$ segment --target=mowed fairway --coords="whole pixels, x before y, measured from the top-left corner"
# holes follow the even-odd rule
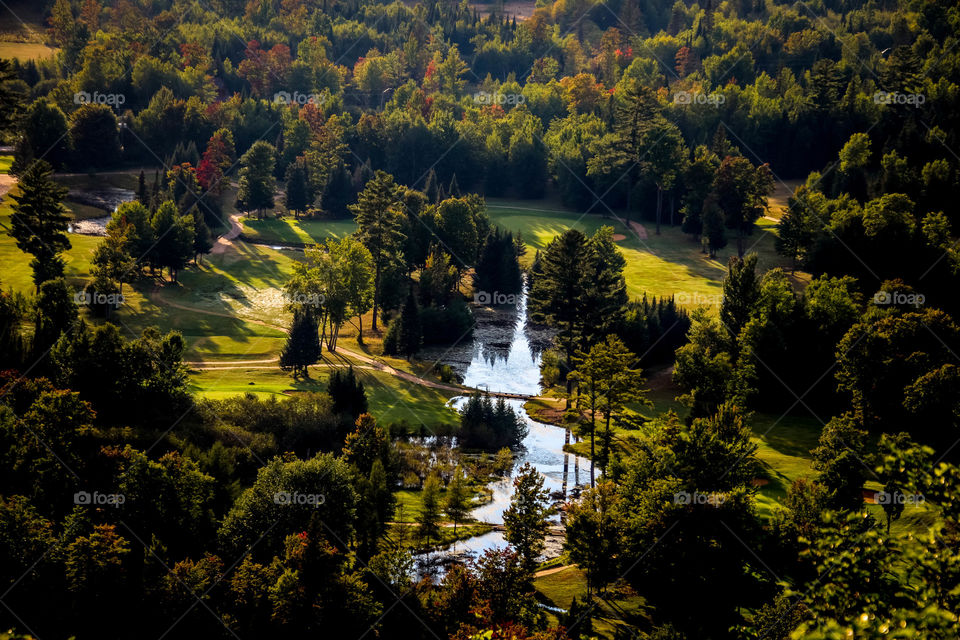
[[[436,426],[457,424],[459,415],[445,404],[453,394],[408,382],[386,373],[357,365],[355,372],[364,385],[371,411],[378,421],[388,425],[403,422],[415,430],[425,429],[428,434]],[[295,380],[274,363],[265,365],[196,371],[190,373],[191,389],[203,398],[222,398],[251,392],[261,397],[284,396],[297,392],[325,390],[332,366],[311,366],[309,380]],[[328,360],[327,365],[344,366],[349,360],[337,358]]]
[[[675,296],[685,306],[715,306],[719,304],[721,284],[729,257],[737,254],[736,238],[730,236],[728,245],[714,259],[701,252],[699,243],[677,226],[662,225],[661,234],[656,236],[654,225],[643,222],[648,237],[644,240],[615,218],[566,210],[549,201],[524,201],[488,198],[487,211],[492,223],[506,230],[521,234],[528,249],[524,260],[526,267],[531,264],[536,251],[543,251],[553,238],[574,227],[590,236],[602,226],[612,226],[626,261],[625,276],[629,295]],[[340,238],[356,230],[353,220],[299,220],[288,217],[261,220],[242,218],[243,238],[258,243],[299,246],[323,241],[328,238]],[[745,239],[745,250],[758,253],[760,271],[777,267],[790,267],[789,262],[776,254],[774,246],[776,222],[768,219],[760,219],[753,234]],[[804,275],[797,273],[794,279],[802,283]]]
[[[661,225],[661,235],[656,235],[653,224],[643,222],[648,238],[643,239],[612,217],[563,211],[541,202],[503,200],[490,198],[487,202],[488,213],[494,224],[515,233],[520,232],[529,250],[525,261],[532,262],[535,251],[544,249],[552,238],[574,227],[589,236],[602,226],[613,226],[614,233],[624,237],[617,242],[626,260],[625,277],[630,296],[653,295],[658,296],[677,296],[679,302],[688,306],[698,306],[718,303],[727,260],[737,252],[735,239],[713,259],[701,252],[699,244],[677,226]],[[761,218],[753,235],[746,239],[745,248],[759,254],[759,266],[762,272],[788,263],[774,251],[775,223]]]
[[[322,242],[328,238],[339,239],[356,231],[356,225],[352,219],[340,220],[327,220],[297,219],[291,216],[281,218],[271,218],[262,220],[246,217],[239,220],[243,228],[242,237],[252,242],[280,245],[302,246]]]

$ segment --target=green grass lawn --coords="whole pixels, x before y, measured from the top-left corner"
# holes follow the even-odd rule
[[[357,367],[355,372],[364,385],[368,400],[369,410],[379,422],[387,425],[404,421],[413,428],[423,427],[429,432],[434,426],[458,424],[459,415],[445,404],[452,394],[405,381],[387,373]],[[191,371],[189,378],[191,390],[202,397],[221,398],[247,393],[253,393],[262,397],[273,395],[286,395],[300,391],[324,391],[330,372],[330,367],[312,367],[310,380],[294,380],[290,374],[282,371],[276,363],[234,369],[212,369]]]
[[[9,173],[13,160],[14,159],[12,155],[0,155],[0,173],[5,174]]]
[[[56,54],[58,50],[40,43],[26,42],[14,42],[4,41],[0,43],[0,58],[7,59],[17,58],[22,61],[33,60],[38,60],[52,57]]]
[[[30,265],[31,257],[18,249],[15,242],[9,234],[12,214],[9,197],[5,197],[0,205],[0,263],[3,267],[0,277],[2,287],[25,293],[34,293],[34,287]],[[70,234],[72,249],[63,255],[66,265],[65,271],[68,282],[79,289],[89,277],[90,261],[93,251],[101,239],[96,237]]]
[[[495,198],[488,198],[487,212],[493,224],[522,235],[528,250],[525,261],[529,264],[537,250],[543,250],[552,238],[571,228],[576,228],[589,235],[604,225],[613,226],[615,233],[624,237],[617,242],[626,260],[625,276],[630,296],[640,296],[645,292],[655,296],[674,295],[687,305],[706,305],[718,303],[727,260],[737,252],[735,239],[713,259],[701,252],[699,244],[675,227],[664,225],[658,237],[652,224],[644,223],[648,233],[647,239],[641,239],[615,219],[595,214],[583,214],[566,210],[550,201],[523,201]],[[287,216],[262,220],[242,218],[243,237],[255,242],[294,245],[302,245],[320,242],[327,238],[340,238],[353,232],[357,228],[352,220],[300,220]],[[760,270],[776,267],[789,267],[789,261],[777,255],[774,248],[776,222],[761,218],[753,235],[746,239],[745,248],[758,253]],[[803,282],[803,274],[797,274],[796,281]]]
[[[398,502],[394,513],[394,522],[400,522],[411,523],[416,522],[422,511],[422,491],[414,489],[403,489],[393,493]],[[484,492],[482,491],[483,485],[471,485],[472,499],[477,504],[482,503]],[[440,504],[444,504],[446,500],[446,488],[441,487],[440,496]],[[450,522],[446,519],[442,519],[441,522]]]
[[[736,253],[735,239],[713,259],[700,252],[700,245],[677,227],[663,225],[659,237],[654,233],[655,227],[647,221],[643,223],[648,235],[647,239],[641,239],[612,217],[565,211],[553,205],[535,201],[521,201],[490,198],[487,202],[487,211],[493,223],[508,230],[521,233],[528,248],[526,260],[531,262],[536,251],[544,249],[553,237],[573,227],[591,236],[602,225],[612,226],[615,233],[625,237],[617,242],[626,260],[625,276],[630,296],[639,296],[645,292],[656,296],[677,295],[690,301],[718,301],[728,258]],[[761,218],[753,235],[747,238],[745,248],[758,253],[760,270],[765,270],[778,266],[785,267],[790,264],[774,251],[775,223]]]
[[[634,630],[637,625],[649,622],[648,609],[643,598],[627,590],[622,592],[611,591],[598,600],[598,607],[593,618],[593,637],[611,639],[615,637],[617,628],[625,625]],[[536,578],[534,582],[538,600],[549,606],[568,610],[574,597],[580,600],[586,597],[586,576],[578,567],[571,567],[552,574]],[[557,615],[553,612],[548,612],[548,617],[554,625],[557,621]],[[632,633],[626,637],[634,637]]]
[[[262,220],[246,217],[241,219],[241,224],[243,228],[243,238],[253,242],[272,244],[301,246],[323,242],[327,238],[339,239],[356,231],[356,225],[352,219],[340,220],[329,220],[297,219],[291,216],[280,218],[271,218]]]

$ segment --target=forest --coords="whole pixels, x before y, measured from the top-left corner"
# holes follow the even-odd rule
[[[343,638],[490,640],[727,640],[956,639],[960,631],[960,205],[960,2],[929,0],[12,0],[0,12],[0,640]]]

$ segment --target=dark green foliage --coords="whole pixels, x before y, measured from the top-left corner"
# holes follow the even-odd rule
[[[308,367],[318,361],[322,350],[319,338],[319,330],[315,314],[299,309],[294,312],[290,331],[280,355],[280,367],[284,370],[293,372],[294,377],[309,377]]]
[[[526,436],[528,428],[523,417],[517,414],[514,410],[502,397],[495,402],[487,395],[474,392],[460,411],[460,429],[457,435],[460,445],[466,448],[496,451],[504,447],[514,449],[518,447]]]
[[[225,518],[219,532],[221,544],[233,553],[242,553],[259,540],[251,552],[252,558],[269,558],[274,554],[281,553],[287,536],[302,531],[313,514],[318,514],[330,529],[333,540],[350,540],[354,531],[357,495],[352,482],[352,474],[348,464],[328,454],[322,454],[306,460],[274,458],[261,468],[253,485],[242,494]]]
[[[418,352],[423,343],[423,328],[421,323],[419,306],[411,288],[408,294],[406,301],[399,316],[392,321],[384,341],[384,353],[391,355],[398,355],[410,358]]]
[[[840,417],[832,419],[824,428],[820,438],[818,447],[811,452],[814,460],[814,467],[820,472],[816,481],[828,490],[828,507],[839,510],[860,510],[863,504],[862,490],[870,469],[866,462],[866,432],[859,429],[852,415],[846,414]]]
[[[187,388],[187,374],[182,359],[186,344],[178,332],[162,334],[155,328],[145,329],[139,337],[131,340],[125,339],[117,327],[109,323],[91,328],[82,321],[60,339],[50,354],[56,370],[56,380],[65,387],[77,391],[97,412],[98,418],[107,423],[121,424],[132,414],[137,415],[140,422],[161,424],[180,415],[190,404]]]
[[[311,205],[314,198],[310,191],[307,166],[305,162],[295,161],[287,166],[285,178],[286,184],[285,207],[294,211],[297,216],[303,214]]]
[[[100,104],[84,104],[70,116],[70,136],[73,145],[74,163],[79,167],[89,167],[106,168],[116,166],[121,161],[121,150],[116,116],[110,107]]]
[[[470,339],[475,323],[472,313],[466,303],[458,298],[445,307],[430,306],[421,308],[419,314],[422,330],[424,346],[435,345],[452,345]]]
[[[621,320],[616,330],[618,335],[624,342],[630,351],[640,356],[638,364],[643,366],[672,360],[675,350],[687,342],[687,332],[690,327],[690,316],[684,308],[677,305],[673,297],[658,299],[654,296],[648,299],[645,293],[641,299],[627,303]]]
[[[345,371],[341,368],[336,369],[331,373],[328,383],[327,392],[333,400],[333,409],[335,413],[351,415],[354,419],[367,412],[367,400],[364,388],[363,382],[358,379],[351,365]]]
[[[34,283],[39,287],[42,283],[63,275],[62,261],[57,254],[72,247],[66,232],[70,218],[62,202],[68,190],[52,180],[52,167],[42,160],[32,164],[19,180],[19,193],[12,195],[12,225],[9,233],[16,241],[19,249],[33,256]]]
[[[496,293],[506,296],[520,291],[522,287],[522,279],[513,235],[510,231],[504,232],[496,227],[487,237],[480,254],[480,258],[476,266],[473,281],[474,292],[485,292],[491,299],[491,304],[497,304],[491,297]]]

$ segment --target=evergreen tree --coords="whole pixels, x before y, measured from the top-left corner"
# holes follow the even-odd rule
[[[544,548],[549,516],[551,512],[548,502],[549,493],[544,487],[544,477],[528,461],[518,472],[513,483],[514,490],[510,505],[503,514],[505,532],[504,537],[516,550],[520,558],[522,566],[531,578],[537,565],[537,560]]]
[[[447,494],[445,506],[445,511],[447,515],[454,523],[454,534],[456,534],[456,526],[468,516],[470,509],[470,504],[471,500],[469,487],[467,486],[465,477],[462,469],[458,466],[454,471],[453,475],[447,488]]]
[[[452,176],[451,181],[449,187],[447,191],[449,197],[459,198],[461,195],[455,172]]]
[[[733,256],[729,259],[727,276],[723,282],[723,295],[720,313],[720,319],[727,329],[733,339],[737,338],[743,328],[749,320],[759,294],[759,284],[756,272],[758,256],[752,252],[745,259]]]
[[[318,361],[322,351],[319,339],[317,322],[313,314],[304,310],[295,310],[290,331],[280,355],[280,367],[285,371],[292,371],[295,378],[301,376],[305,378],[309,378],[308,366],[314,364]]]
[[[176,205],[168,199],[160,205],[154,213],[150,222],[156,241],[151,251],[152,259],[152,264],[162,269],[167,267],[172,281],[176,282],[179,269],[183,268],[195,254],[195,234],[193,226],[193,216],[189,214],[179,215]]]
[[[421,492],[421,509],[417,521],[419,525],[419,534],[421,538],[426,538],[428,546],[434,538],[438,537],[440,529],[439,525],[441,512],[440,497],[440,481],[436,472],[432,472],[427,478]]]
[[[52,169],[49,164],[41,160],[34,163],[20,178],[18,193],[12,195],[12,222],[10,234],[15,240],[19,249],[34,256],[31,264],[34,274],[34,283],[38,287],[44,282],[63,276],[63,262],[58,254],[71,248],[71,242],[66,234],[70,218],[62,202],[68,190],[52,180]]]
[[[398,253],[403,236],[401,229],[402,220],[397,210],[399,202],[398,190],[391,175],[378,170],[360,194],[357,204],[350,207],[355,214],[358,227],[357,236],[370,252],[374,263],[374,288],[372,326],[373,331],[377,331],[377,314],[381,303],[383,278],[386,271],[398,258]]]
[[[211,232],[205,221],[204,216],[199,207],[194,206],[191,211],[193,222],[194,237],[193,246],[194,260],[197,264],[201,263],[203,255],[208,253],[212,250],[214,243]]]
[[[367,412],[368,404],[363,383],[356,377],[353,367],[349,366],[345,371],[340,368],[334,370],[329,379],[327,391],[333,400],[333,412],[338,413],[345,413],[351,416],[355,420],[362,414]]]
[[[145,175],[143,170],[141,170],[138,177],[138,186],[137,191],[138,201],[146,206],[149,206],[149,202],[147,193],[147,189],[145,179]]]
[[[286,182],[285,207],[289,210],[294,210],[296,218],[304,213],[312,203],[313,199],[310,189],[306,162],[297,159],[287,167],[285,178]]]
[[[257,140],[243,156],[241,160],[242,167],[239,176],[239,190],[237,196],[237,207],[242,210],[256,210],[258,218],[262,218],[265,210],[274,207],[274,198],[275,180],[273,174],[275,166],[276,151],[272,145],[262,140]]]
[[[398,343],[400,353],[409,359],[418,352],[423,342],[423,338],[419,307],[411,287],[408,296],[401,313]]]

